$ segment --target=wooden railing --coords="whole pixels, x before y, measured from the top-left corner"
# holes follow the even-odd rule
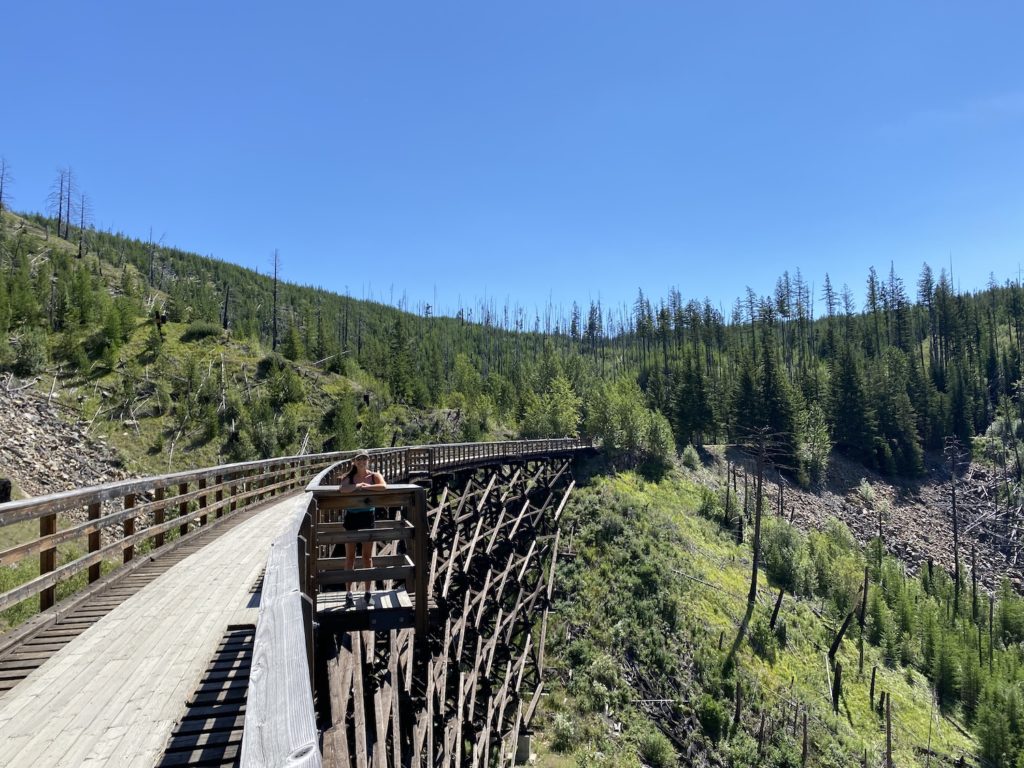
[[[141,548],[148,552],[161,549],[182,536],[240,508],[305,487],[317,474],[321,485],[336,485],[355,452],[339,452],[249,462],[126,481],[0,504],[0,529],[38,520],[39,535],[0,551],[0,566],[16,566],[29,558],[38,557],[38,575],[30,575],[26,581],[0,594],[0,612],[37,595],[41,612],[55,607],[58,586],[86,573],[86,585],[101,580],[102,567],[129,568]],[[430,445],[369,450],[373,466],[391,482],[403,482],[422,476],[485,462],[521,460],[590,448],[593,444],[589,438],[552,439]]]
[[[430,475],[449,469],[467,468],[480,463],[507,462],[521,461],[532,457],[549,456],[591,448],[595,445],[591,438],[554,438],[548,439],[491,442],[441,444],[398,448],[381,448],[368,451],[374,469],[382,473],[389,482],[403,482],[419,476]],[[338,485],[341,476],[352,466],[346,459],[329,468],[317,482],[310,484],[309,490],[321,486]]]
[[[38,520],[40,535],[0,551],[0,566],[15,566],[38,555],[39,573],[0,595],[0,610],[6,609],[38,595],[40,611],[46,611],[55,605],[58,585],[86,573],[86,585],[101,580],[101,565],[128,568],[142,549],[148,552],[163,548],[191,532],[239,509],[304,487],[311,477],[348,454],[332,453],[241,463],[122,482],[0,504],[0,529]]]

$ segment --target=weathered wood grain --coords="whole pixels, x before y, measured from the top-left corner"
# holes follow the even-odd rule
[[[307,650],[296,538],[313,496],[301,494],[291,501],[292,512],[286,529],[272,544],[267,561],[255,641],[240,765],[245,768],[261,766],[321,766]]]

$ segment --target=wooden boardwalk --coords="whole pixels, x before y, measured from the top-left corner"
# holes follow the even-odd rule
[[[184,716],[188,704],[229,625],[255,624],[256,610],[251,588],[266,563],[268,547],[297,509],[308,506],[309,495],[299,493],[274,503],[173,567],[79,635],[8,692],[0,695],[0,766],[153,766],[159,763],[176,722]]]

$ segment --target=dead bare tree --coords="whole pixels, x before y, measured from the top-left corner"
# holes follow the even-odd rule
[[[92,210],[90,202],[87,196],[82,192],[79,197],[79,204],[78,208],[79,218],[78,247],[78,252],[77,256],[79,259],[83,258],[85,249],[85,235],[87,226],[91,225]]]
[[[10,193],[10,186],[13,181],[13,178],[10,173],[10,166],[4,157],[0,156],[0,212],[8,208],[11,200]]]
[[[768,426],[748,430],[740,444],[755,455],[755,481],[754,530],[752,544],[752,566],[750,587],[748,593],[747,608],[736,636],[724,663],[723,670],[727,673],[732,667],[735,655],[743,641],[756,603],[758,578],[759,574],[761,541],[761,520],[763,508],[763,486],[765,470],[769,467],[779,468],[777,461],[784,452],[779,448],[784,442],[785,435],[772,432]]]
[[[959,521],[956,500],[956,473],[958,462],[963,458],[961,444],[955,436],[945,438],[945,451],[950,467],[951,508],[953,535],[954,577],[953,616],[959,616],[959,611],[961,586],[961,570],[959,544]]]
[[[64,214],[65,187],[68,182],[67,173],[66,169],[60,168],[47,199],[48,210],[52,213],[56,213],[57,219],[57,236],[61,238],[63,226]]]
[[[230,292],[230,284],[226,282],[224,284],[224,297],[222,313],[222,327],[225,332],[229,329],[229,314]]]
[[[73,201],[77,196],[78,192],[77,187],[74,183],[74,175],[70,166],[66,169],[67,177],[67,182],[65,186],[65,201],[64,212],[65,210],[64,232],[63,237],[67,240],[70,236],[70,221],[74,218]]]
[[[74,219],[76,214],[74,202],[78,195],[77,185],[74,180],[74,174],[70,167],[59,168],[47,199],[48,208],[49,212],[57,215],[57,236],[67,240],[70,235],[70,222]]]
[[[278,344],[278,301],[279,273],[281,262],[279,251],[275,249],[272,256],[273,278],[272,332],[272,350],[276,351]]]

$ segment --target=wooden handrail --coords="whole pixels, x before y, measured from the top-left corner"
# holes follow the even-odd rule
[[[190,526],[205,525],[241,508],[278,494],[303,488],[309,491],[336,486],[355,451],[284,457],[225,465],[123,481],[0,504],[0,528],[39,519],[39,535],[29,540],[0,551],[0,566],[18,564],[30,557],[39,556],[39,572],[0,596],[0,611],[38,594],[42,611],[54,605],[57,585],[87,570],[90,584],[101,577],[100,563],[114,554],[126,563],[137,554],[137,547],[173,547],[173,536],[187,534]],[[497,459],[522,460],[530,456],[591,448],[594,442],[583,437],[542,440],[422,445],[368,450],[373,463],[393,484],[435,472]],[[58,567],[58,548],[81,541],[85,553]],[[117,536],[116,541],[101,542],[102,530]],[[57,525],[73,514],[78,521]]]
[[[29,573],[25,581],[0,595],[0,611],[38,594],[43,612],[54,605],[56,585],[86,570],[90,584],[101,577],[100,563],[115,554],[125,564],[135,556],[135,548],[141,544],[156,548],[173,545],[166,535],[176,529],[180,536],[188,532],[190,525],[204,526],[211,520],[272,495],[299,489],[316,473],[346,453],[331,453],[242,463],[120,482],[12,502],[0,505],[0,527],[39,518],[41,531],[36,538],[0,551],[0,565],[17,564],[34,555],[39,555],[39,575]],[[58,567],[58,547],[78,541],[88,544],[85,553]],[[57,519],[77,512],[82,520],[58,530]],[[118,537],[112,542],[102,543],[100,533],[106,529]],[[148,523],[136,530],[135,521]]]
[[[285,765],[300,768],[319,768],[322,763],[319,747],[311,680],[312,656],[312,613],[308,591],[308,541],[312,499],[311,494],[301,494],[285,530],[271,545],[264,576],[249,682],[241,754],[241,765],[247,768],[274,768]]]

